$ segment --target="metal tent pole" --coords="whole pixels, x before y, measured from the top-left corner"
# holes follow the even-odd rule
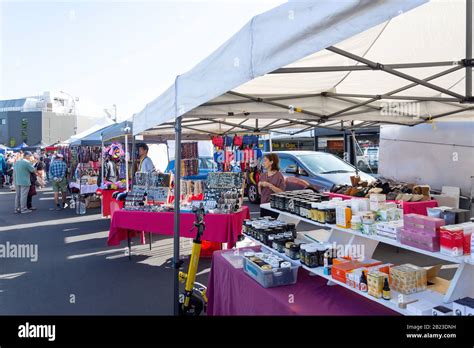
[[[174,191],[174,254],[173,258],[174,274],[174,315],[179,315],[179,281],[180,255],[179,251],[180,245],[180,198],[181,164],[181,117],[177,117],[175,124],[175,168]]]
[[[351,138],[351,147],[350,145],[351,152],[350,157],[351,159],[351,163],[355,166],[356,170],[356,175],[359,175],[359,169],[357,165],[357,157],[356,140],[355,133],[353,129],[350,130]],[[352,127],[354,124],[352,120],[352,122]]]
[[[133,183],[135,172],[135,160],[136,162],[135,150],[136,142],[135,135],[132,135],[132,139],[131,154],[131,180],[132,186],[133,188]]]
[[[473,38],[472,33],[473,8],[472,0],[466,0],[466,62],[472,61],[472,42]],[[466,98],[468,99],[472,98],[472,64],[467,63],[466,68],[466,77],[465,81],[466,87],[465,85]]]
[[[102,134],[101,136],[101,186],[103,186],[104,182],[104,142]],[[104,211],[103,208],[104,204],[103,195],[102,196],[101,209],[101,214],[103,218],[104,214],[103,216]]]
[[[128,164],[129,160],[128,145],[128,134],[125,134],[125,168],[126,186],[126,192],[130,191],[129,190],[129,175]]]

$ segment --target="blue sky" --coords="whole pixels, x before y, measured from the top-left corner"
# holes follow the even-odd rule
[[[124,119],[141,110],[145,104],[155,98],[173,82],[175,76],[188,70],[213,51],[255,15],[285,2],[281,0],[159,1],[114,2],[104,1],[0,1],[0,99],[15,98],[32,95],[38,95],[45,91],[64,91],[79,98],[78,111],[84,114],[102,115],[104,108],[117,104],[119,119]]]

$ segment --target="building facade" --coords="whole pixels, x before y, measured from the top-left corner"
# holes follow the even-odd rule
[[[58,93],[45,92],[42,96],[0,101],[0,143],[10,147],[14,147],[24,143],[30,146],[54,144],[59,141],[64,141],[81,130],[77,130],[78,117],[75,112],[75,102],[71,97]]]

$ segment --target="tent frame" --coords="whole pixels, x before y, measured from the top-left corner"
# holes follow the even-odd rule
[[[411,81],[408,85],[386,93],[377,95],[351,94],[346,93],[342,94],[327,92],[314,94],[263,98],[258,96],[229,91],[226,94],[243,99],[241,100],[205,102],[200,106],[223,106],[249,102],[261,103],[288,110],[290,114],[288,118],[281,117],[260,129],[258,125],[258,118],[275,118],[275,116],[269,116],[246,112],[236,115],[232,113],[212,115],[192,115],[192,112],[180,115],[176,104],[179,76],[175,79],[175,122],[167,122],[152,128],[153,131],[167,130],[174,129],[176,142],[175,151],[175,181],[174,188],[175,192],[174,211],[174,253],[173,257],[174,277],[174,314],[179,315],[179,286],[178,275],[181,264],[179,251],[180,225],[180,214],[181,150],[182,130],[186,129],[205,134],[216,135],[217,133],[195,128],[197,122],[208,121],[232,127],[221,135],[242,132],[277,132],[276,129],[300,125],[306,126],[305,130],[313,128],[330,128],[336,126],[342,130],[349,129],[354,142],[354,129],[368,127],[378,124],[398,124],[410,126],[428,122],[441,117],[474,110],[474,106],[465,107],[460,104],[474,104],[474,99],[472,95],[472,70],[474,63],[472,56],[472,0],[466,0],[466,54],[464,60],[451,62],[420,62],[401,64],[384,64],[364,58],[333,46],[327,47],[326,50],[353,60],[363,65],[285,68],[279,68],[269,74],[292,74],[314,72],[348,71],[367,70],[378,70]],[[427,101],[446,103],[458,103],[459,109],[428,117],[414,116],[420,120],[409,125],[388,120],[370,121],[363,122],[357,125],[353,123],[355,117],[350,117],[366,111],[353,111],[363,107],[373,109],[378,107],[370,104],[384,99],[395,100]],[[282,103],[278,101],[293,98],[320,97],[337,99],[352,104],[352,105],[330,114],[321,114]],[[465,67],[465,95],[458,94],[450,90],[429,82],[439,77],[455,72]],[[423,79],[418,78],[396,69],[403,69],[442,66],[452,66],[451,68]],[[423,86],[451,97],[443,97],[395,96],[393,95],[416,86]],[[227,121],[234,116],[239,119],[244,118],[242,122],[236,123]],[[333,120],[337,116],[349,116],[350,120]],[[255,119],[255,126],[246,125],[247,120]],[[353,100],[347,98],[354,98],[367,99],[363,101]],[[337,121],[329,126],[324,124],[329,121]],[[283,124],[276,124],[281,121],[288,121]],[[218,118],[227,118],[222,121]]]

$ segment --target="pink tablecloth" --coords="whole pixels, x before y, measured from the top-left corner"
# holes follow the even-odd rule
[[[297,284],[265,289],[240,269],[235,269],[226,259],[222,257],[222,253],[227,251],[218,251],[213,254],[211,270],[208,283],[208,315],[325,315],[398,315],[398,313],[340,286],[327,286],[327,279],[317,276],[310,276],[308,272],[301,268],[299,270]]]
[[[113,193],[117,191],[122,192],[126,190],[124,189],[105,189],[103,190],[102,191],[102,211],[103,217],[109,217],[111,214],[110,204],[111,204],[113,198],[112,197]]]
[[[108,241],[109,246],[119,245],[121,241],[127,240],[128,235],[128,231],[133,231],[130,237],[135,237],[138,232],[148,232],[166,235],[174,235],[174,212],[147,212],[118,210],[113,213],[110,227]],[[204,219],[206,226],[202,239],[213,242],[228,243],[228,247],[233,247],[242,231],[243,220],[249,218],[249,211],[248,207],[244,206],[241,211],[231,214],[207,214]],[[194,238],[196,234],[195,230],[191,231],[195,219],[195,215],[191,213],[182,213],[180,223],[180,236],[190,238]]]
[[[411,202],[395,201],[387,201],[390,202],[396,202],[402,205],[404,215],[407,214],[413,213],[427,216],[427,208],[431,208],[439,206],[437,200],[430,200],[428,201]],[[332,198],[338,197],[345,200],[355,198],[360,198],[358,197],[354,197],[346,195],[333,193],[329,193],[329,197]]]

